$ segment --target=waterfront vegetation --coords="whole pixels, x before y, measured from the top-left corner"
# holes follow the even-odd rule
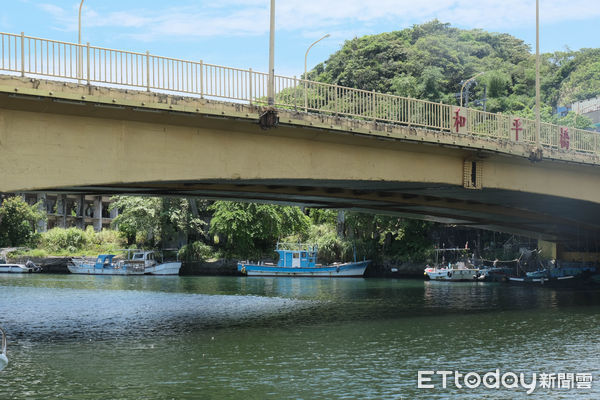
[[[0,247],[20,247],[10,255],[34,257],[59,256],[95,256],[102,253],[118,253],[126,248],[171,248],[172,241],[184,234],[187,243],[179,251],[180,259],[188,261],[207,261],[213,259],[251,259],[272,258],[276,242],[305,242],[318,245],[320,260],[325,263],[351,259],[355,256],[371,258],[376,261],[414,262],[426,259],[434,246],[430,236],[431,223],[407,220],[396,217],[349,212],[341,214],[336,210],[302,209],[298,207],[222,201],[211,202],[189,199],[120,196],[115,198],[112,207],[119,207],[120,215],[113,220],[114,229],[97,232],[90,226],[85,230],[74,227],[66,228],[54,228],[42,233],[35,233],[36,218],[43,218],[37,205],[29,206],[19,196],[6,199],[1,209],[3,214],[12,215],[0,221],[0,229],[9,230],[5,223],[20,227],[19,235],[12,233],[1,243]]]

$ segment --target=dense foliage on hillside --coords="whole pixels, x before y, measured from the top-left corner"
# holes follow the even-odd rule
[[[399,31],[361,37],[346,41],[342,48],[308,73],[308,79],[361,89],[370,90],[452,104],[457,104],[457,94],[460,90],[462,82],[478,73],[484,72],[477,80],[478,84],[472,91],[471,99],[482,99],[487,85],[487,111],[510,113],[526,116],[535,107],[535,57],[526,43],[508,34],[487,32],[479,29],[462,30],[436,20]],[[541,66],[542,101],[547,108],[546,119],[552,123],[551,110],[557,106],[600,94],[600,49],[585,49],[578,51],[566,51],[543,55]]]

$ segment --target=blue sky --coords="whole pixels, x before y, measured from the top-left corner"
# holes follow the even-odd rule
[[[206,62],[267,72],[268,65],[269,0],[171,0],[85,0],[83,11],[83,41],[98,46],[144,52],[148,50],[153,54]],[[359,36],[397,30],[429,21],[435,18],[461,28],[480,28],[495,32],[506,32],[522,39],[535,49],[535,0],[442,0],[430,1],[408,0],[276,0],[276,48],[275,69],[277,74],[300,77],[304,67],[304,56],[308,45],[328,32],[331,36],[313,47],[309,55],[309,69],[340,48],[344,41]],[[542,52],[589,47],[599,47],[600,0],[540,0],[541,30],[541,48]],[[73,42],[77,42],[77,17],[80,0],[0,0],[2,7],[0,18],[0,31],[12,33],[24,31],[27,35]]]

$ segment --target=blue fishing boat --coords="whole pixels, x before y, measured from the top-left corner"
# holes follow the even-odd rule
[[[277,264],[267,263],[264,262],[254,263],[246,261],[238,263],[238,271],[249,276],[281,276],[304,277],[362,277],[366,268],[371,260],[358,261],[343,263],[336,263],[329,265],[318,264],[317,259],[318,247],[314,245],[278,243],[275,251],[279,254],[279,259]]]
[[[553,264],[550,267],[531,272],[527,272],[524,277],[509,277],[508,281],[513,283],[536,284],[563,284],[578,281],[587,280],[596,272],[596,268],[592,266],[579,266],[575,267],[571,266],[559,267]]]
[[[144,265],[129,265],[124,261],[114,262],[113,259],[116,256],[112,254],[101,254],[96,258],[95,262],[90,262],[84,259],[82,260],[72,259],[71,264],[67,266],[70,272],[74,274],[103,275],[143,275],[145,271]]]

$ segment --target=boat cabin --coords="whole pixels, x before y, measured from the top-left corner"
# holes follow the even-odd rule
[[[158,255],[153,251],[136,251],[138,252],[134,252],[131,258],[131,261],[138,262],[143,262],[145,266],[152,266],[158,263]]]
[[[317,259],[317,253],[318,251],[317,246],[311,246],[299,244],[290,245],[278,243],[275,251],[279,254],[278,266],[283,267],[302,268],[315,267]]]
[[[105,268],[109,268],[114,267],[112,260],[115,256],[116,255],[109,254],[105,254],[103,255],[99,255],[95,263],[95,268],[100,269]]]

